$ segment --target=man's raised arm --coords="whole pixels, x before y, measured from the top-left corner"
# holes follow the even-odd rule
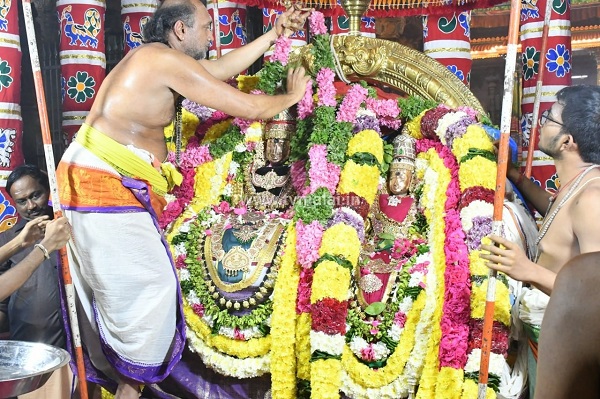
[[[293,6],[284,12],[278,17],[274,28],[247,44],[224,55],[220,58],[216,60],[205,60],[199,61],[214,78],[224,81],[240,73],[249,67],[269,49],[279,36],[284,35],[288,36],[303,27],[307,18],[309,13],[302,10],[297,6]]]

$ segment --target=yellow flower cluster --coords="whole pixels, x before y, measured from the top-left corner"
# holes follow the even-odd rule
[[[227,182],[228,171],[232,158],[232,153],[229,152],[222,157],[209,162],[199,165],[196,169],[194,189],[194,199],[192,203],[195,211],[197,212],[206,207],[217,203],[224,188]]]
[[[217,334],[212,334],[211,328],[204,320],[194,313],[193,309],[186,303],[184,307],[184,314],[188,326],[206,345],[215,349],[224,354],[241,359],[263,356],[267,354],[271,347],[271,337],[269,336],[258,338],[253,338],[247,341],[241,340],[237,340]]]
[[[416,139],[419,139],[423,138],[421,131],[421,120],[424,115],[428,110],[424,110],[416,117],[406,123],[403,128],[403,133],[409,134],[411,136]]]
[[[468,188],[479,186],[494,190],[496,185],[496,178],[497,164],[489,159],[479,156],[477,156],[462,163],[459,172],[460,188],[462,192]]]
[[[325,260],[319,263],[314,272],[313,281],[327,281],[328,285],[323,285],[313,286],[311,294],[311,303],[314,303],[325,298],[330,297],[342,302],[348,298],[348,288],[350,285],[350,280],[351,276],[349,270],[340,266],[334,261]]]
[[[435,399],[460,399],[461,397],[464,375],[464,370],[450,367],[441,367],[436,387],[436,392]]]
[[[493,151],[494,149],[493,143],[483,128],[479,125],[474,124],[468,127],[464,135],[455,139],[452,144],[452,151],[458,161],[460,161],[464,156],[468,154],[469,149],[473,148],[488,151]]]
[[[341,377],[341,363],[336,359],[319,359],[311,363],[311,397],[321,399],[339,399],[339,388]]]
[[[363,387],[370,388],[380,388],[391,383],[401,375],[408,360],[415,343],[415,331],[426,302],[426,291],[421,291],[407,317],[401,338],[393,354],[389,356],[385,367],[374,370],[358,360],[348,345],[345,345],[342,357],[342,367],[353,381]]]
[[[272,393],[273,397],[284,399],[294,399],[296,392],[296,360],[293,343],[296,337],[295,327],[296,323],[296,308],[297,290],[299,279],[300,268],[296,261],[296,231],[293,223],[290,223],[287,230],[284,253],[273,294],[273,310],[271,320],[271,338],[277,347],[271,354],[271,369]]]
[[[494,319],[502,323],[507,326],[510,326],[511,315],[509,306],[506,305],[510,303],[508,287],[503,282],[498,282],[495,287],[496,289],[496,302],[494,308]],[[483,319],[485,313],[487,286],[488,288],[488,280],[486,280],[481,284],[472,283],[471,308],[471,317],[475,319]]]
[[[383,158],[384,152],[381,139],[379,133],[373,130],[363,130],[352,137],[348,143],[347,154],[350,157],[356,153],[361,152],[366,152],[372,154],[378,161],[381,165],[383,162]]]
[[[249,93],[253,90],[255,90],[257,86],[260,79],[260,77],[258,76],[242,75],[238,75],[237,79],[236,77],[238,88],[239,90],[245,93]]]
[[[225,132],[231,125],[232,120],[230,119],[217,123],[209,128],[206,133],[202,141],[202,144],[207,144],[212,142],[222,136]]]
[[[356,265],[359,257],[361,244],[356,231],[353,227],[342,223],[339,223],[327,229],[323,234],[321,246],[319,250],[319,255],[322,256],[326,254],[341,256],[349,261],[354,265]]]
[[[295,345],[296,343],[297,371],[297,378],[308,381],[310,378],[310,367],[311,349],[310,342],[311,320],[310,313],[301,313],[297,319],[296,326],[296,338]]]
[[[340,194],[354,193],[362,197],[370,204],[372,204],[376,195],[376,190],[379,180],[380,175],[379,170],[376,166],[362,165],[356,164],[354,161],[350,160],[344,164],[337,190]]]
[[[417,399],[424,399],[435,398],[437,381],[439,377],[439,361],[438,356],[441,337],[441,321],[444,299],[445,286],[444,281],[444,275],[446,260],[444,249],[445,231],[444,215],[447,189],[451,179],[450,173],[435,150],[429,149],[426,154],[430,167],[437,175],[437,183],[435,187],[430,186],[429,190],[435,190],[432,196],[435,200],[430,208],[431,212],[427,215],[430,228],[429,239],[432,256],[432,266],[435,273],[437,282],[435,295],[437,305],[433,315],[432,330],[428,344],[424,367],[417,395]],[[424,192],[423,197],[428,197],[431,193]]]
[[[463,393],[462,397],[466,399],[478,398],[478,384],[474,381],[470,379],[465,379],[463,386]],[[486,394],[485,399],[496,399],[496,393],[492,388],[488,387],[486,389]]]

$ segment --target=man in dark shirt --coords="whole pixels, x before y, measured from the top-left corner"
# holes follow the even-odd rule
[[[49,256],[37,269],[25,283],[6,300],[0,304],[0,313],[4,313],[8,316],[9,338],[15,340],[38,342],[60,347],[64,349],[66,345],[61,309],[58,273],[58,261],[56,256]],[[48,204],[50,189],[47,175],[36,166],[30,165],[23,165],[16,168],[8,177],[6,189],[14,201],[20,220],[13,228],[0,234],[0,247],[9,244],[19,235],[28,221],[44,215],[52,216],[52,210]],[[51,380],[41,389],[32,393],[32,397],[61,399],[69,397],[69,371],[66,369],[55,372],[52,378],[60,378],[58,385],[66,385],[67,392],[38,392],[52,386]],[[20,262],[33,250],[40,251],[37,247],[31,245],[14,254],[0,266],[0,272],[4,272]]]

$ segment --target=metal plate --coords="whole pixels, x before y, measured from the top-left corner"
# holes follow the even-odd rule
[[[68,363],[70,359],[69,353],[63,349],[40,343],[35,343],[19,341],[8,341],[0,341],[0,398],[6,398],[23,394],[40,388],[48,379],[54,371],[62,367]]]

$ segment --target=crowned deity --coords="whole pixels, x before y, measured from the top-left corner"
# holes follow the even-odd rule
[[[248,206],[254,209],[258,209],[263,211],[284,210],[291,206],[294,195],[290,173],[290,167],[287,163],[290,153],[290,140],[295,131],[295,118],[291,110],[285,110],[264,124],[264,139],[257,144],[254,161],[249,165],[246,176],[245,198]]]
[[[365,245],[362,252],[362,265],[358,271],[358,295],[359,302],[363,308],[375,302],[386,302],[392,291],[400,269],[398,255],[395,251],[394,245],[399,239],[406,240],[406,245],[411,245],[416,231],[414,227],[417,217],[417,201],[412,193],[417,185],[414,180],[415,162],[415,139],[405,134],[400,134],[393,139],[393,159],[390,165],[386,184],[374,202],[368,216],[370,227],[370,238]]]
[[[265,123],[263,139],[257,143],[254,158],[245,171],[244,191],[241,197],[246,204],[242,212],[230,211],[220,215],[211,227],[212,234],[207,236],[202,244],[207,273],[210,278],[207,283],[210,290],[221,306],[234,312],[252,308],[268,299],[272,291],[278,268],[278,251],[282,250],[287,220],[278,215],[292,204],[293,189],[289,172],[291,168],[286,164],[290,151],[290,139],[295,130],[293,114],[287,110]]]

